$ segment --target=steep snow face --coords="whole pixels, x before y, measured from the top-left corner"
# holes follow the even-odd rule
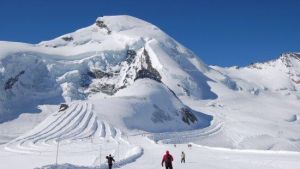
[[[27,112],[37,112],[36,107],[41,104],[57,104],[64,101],[81,100],[87,99],[89,95],[99,93],[105,95],[114,95],[121,90],[134,84],[136,80],[146,78],[151,79],[165,85],[178,97],[190,97],[196,99],[210,99],[218,97],[211,91],[207,82],[211,80],[202,73],[211,70],[190,51],[171,38],[156,27],[146,22],[130,16],[107,16],[109,17],[99,17],[93,25],[59,37],[49,41],[44,41],[35,45],[21,43],[7,42],[0,42],[0,82],[1,88],[0,105],[1,115],[0,122],[2,122],[16,118],[20,113]]]
[[[16,115],[22,112],[36,112],[37,106],[44,103],[57,104],[63,100],[61,93],[61,89],[57,83],[55,78],[48,69],[47,66],[42,59],[33,55],[22,53],[24,54],[14,54],[1,60],[0,63],[0,67],[1,71],[0,76],[0,94],[0,122],[6,121],[16,117]]]
[[[115,126],[118,126],[124,130],[128,129],[132,130],[136,129],[148,132],[153,132],[180,131],[203,128],[209,126],[213,117],[193,110],[183,104],[169,88],[161,83],[148,79],[139,79],[132,85],[118,92],[113,96],[103,98],[98,95],[94,95],[89,99],[95,104],[94,109],[96,110],[97,114],[100,119],[106,119]]]
[[[94,46],[92,49],[100,52],[106,50],[126,50],[139,54],[136,56],[132,56],[126,57],[131,61],[135,61],[134,65],[124,66],[129,67],[127,71],[132,72],[131,68],[134,67],[136,68],[141,66],[146,59],[138,52],[142,50],[146,51],[153,68],[162,76],[160,80],[170,86],[178,96],[190,96],[199,99],[207,99],[216,98],[216,95],[210,91],[210,87],[206,84],[209,79],[202,73],[210,69],[204,64],[190,51],[171,38],[156,27],[146,22],[130,16],[111,16],[107,17],[101,17],[96,20],[96,23],[91,26],[66,35],[62,36],[50,41],[41,42],[39,46],[59,48],[64,47],[81,47],[92,45],[98,45],[96,50]],[[104,69],[112,65],[111,61],[115,61],[119,63],[125,59],[121,57],[118,60],[110,58],[105,60],[106,63],[96,63],[98,67],[101,66],[101,70],[108,71],[112,74],[115,73]],[[123,68],[114,68],[118,70]],[[121,74],[124,76],[125,72]]]

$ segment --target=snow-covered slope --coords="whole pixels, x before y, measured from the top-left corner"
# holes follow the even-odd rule
[[[141,158],[137,163],[144,163],[151,153],[150,147],[162,152],[161,148],[172,148],[161,144],[182,144],[190,142],[207,146],[246,149],[300,151],[300,91],[300,53],[285,53],[277,59],[264,63],[258,63],[242,68],[234,67],[226,68],[205,65],[197,56],[152,24],[130,16],[107,16],[99,18],[90,26],[48,41],[44,41],[38,44],[30,44],[0,41],[0,125],[0,156],[8,160],[13,157],[22,159],[23,168],[40,167],[54,162],[49,159],[55,155],[58,142],[60,142],[63,156],[67,156],[62,162],[71,164],[61,165],[62,168],[79,168],[83,165],[93,167],[101,163],[101,155],[96,150],[103,145],[105,154],[111,153],[118,157],[118,165],[123,166]],[[58,107],[62,102],[70,106],[65,110],[58,113]],[[201,145],[198,151],[207,151],[222,154],[213,148],[204,149]],[[5,167],[19,168],[19,164],[6,163]],[[289,158],[296,159],[299,154],[288,153]],[[226,149],[225,153],[233,157],[236,153]],[[212,166],[207,162],[208,168],[219,168],[223,165]],[[40,158],[36,163],[27,163],[34,158]],[[287,163],[292,166],[296,163],[292,160]],[[278,158],[273,153],[271,158]],[[259,167],[256,163],[250,166]],[[54,167],[50,165],[44,168]],[[255,160],[259,160],[250,155]],[[25,153],[26,157],[21,156]]]
[[[238,79],[242,79],[246,82],[243,83],[249,83],[249,87],[245,86],[247,84],[241,84],[244,82],[241,82],[232,87],[238,90],[249,90],[252,86],[256,93],[263,90],[278,91],[299,91],[300,83],[300,54],[296,53],[286,53],[288,54],[283,54],[277,59],[268,62],[262,63],[254,63],[247,67],[241,68],[233,67],[229,68],[213,67],[214,69],[218,70],[231,77],[231,79],[238,81]]]
[[[218,94],[218,98],[201,106],[197,105],[197,101],[193,103],[196,110],[213,113],[215,118],[218,118],[225,123],[221,132],[217,135],[198,140],[199,143],[214,146],[224,146],[233,148],[252,149],[262,149],[283,150],[300,151],[299,121],[300,97],[300,85],[298,81],[300,76],[300,62],[298,53],[289,53],[281,55],[278,59],[263,63],[258,63],[245,67],[240,68],[236,67],[225,68],[214,66],[210,67],[218,73],[211,71],[205,74],[218,83],[211,83],[212,91]],[[220,77],[219,73],[223,74]]]
[[[0,103],[1,115],[0,122],[16,119],[20,113],[37,113],[37,106],[43,104],[57,104],[74,100],[85,100],[96,94],[101,97],[114,96],[118,93],[133,85],[137,88],[143,87],[135,84],[140,79],[147,78],[157,82],[157,92],[166,93],[165,101],[171,103],[163,108],[151,100],[149,104],[152,108],[152,112],[160,112],[153,117],[149,116],[148,120],[166,124],[175,116],[178,116],[178,125],[183,127],[169,127],[172,125],[161,125],[161,129],[155,129],[155,131],[161,131],[193,128],[203,126],[201,120],[196,113],[181,102],[179,98],[186,96],[197,99],[209,99],[216,98],[216,94],[211,91],[208,83],[209,79],[202,73],[210,69],[197,58],[194,54],[161,31],[156,27],[146,22],[130,16],[110,16],[98,18],[94,24],[90,26],[52,40],[42,42],[36,45],[10,42],[1,42],[0,46],[1,94]],[[139,125],[136,129],[143,129],[154,132],[153,125],[147,127]],[[149,92],[144,95],[136,93],[138,97],[150,98],[153,93]],[[211,118],[204,118],[209,122]],[[132,93],[137,92],[133,88]],[[163,120],[154,118],[162,118]]]

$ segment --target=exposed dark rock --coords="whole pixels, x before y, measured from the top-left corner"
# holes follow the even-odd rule
[[[112,95],[116,93],[118,89],[116,89],[114,84],[97,84],[99,85],[95,86],[91,89],[91,92],[98,93],[96,92],[100,92],[110,95]]]
[[[111,34],[111,31],[108,27],[104,22],[105,21],[97,20],[96,23],[97,26],[102,29],[106,29],[107,30],[107,34]]]
[[[255,63],[251,63],[249,67],[251,68],[258,69],[262,69],[262,68],[259,64]]]
[[[92,86],[90,91],[94,93],[101,92],[110,95],[112,95],[118,91],[118,87],[117,89],[114,84],[107,84],[97,83],[99,84],[95,85]],[[93,69],[95,70],[89,71],[88,70],[87,75],[91,78],[98,79],[105,78],[109,78],[113,77],[113,73],[109,72],[104,72],[98,69]],[[86,85],[88,86],[91,84],[89,83]]]
[[[100,20],[97,20],[96,23],[97,26],[101,28],[106,28],[107,26],[108,25],[104,24],[104,22]]]
[[[199,120],[197,118],[193,113],[192,110],[186,107],[183,108],[182,107],[180,111],[182,115],[182,120],[186,123],[190,125],[192,123],[194,123]]]
[[[104,77],[107,77],[108,78],[113,76],[113,73],[107,72],[102,71],[98,69],[93,69],[95,70],[89,71],[87,73],[90,77],[100,79]]]
[[[167,86],[165,85],[168,89],[173,95],[175,97],[178,99],[179,99],[175,92]]]
[[[296,59],[300,61],[300,53],[283,53],[280,58],[283,59],[295,58]]]
[[[142,62],[142,69],[138,71],[136,76],[135,80],[145,78],[149,78],[154,80],[158,82],[161,82],[161,76],[158,71],[154,68],[153,69],[149,54],[148,53],[146,50],[147,49],[144,49],[143,54],[145,57],[145,62],[147,66],[148,67],[144,67]]]
[[[155,74],[149,70],[147,69],[141,69],[143,70],[139,70],[136,76],[136,79],[134,80],[145,78],[149,78],[159,82],[161,82],[159,77]]]
[[[127,56],[125,61],[129,66],[126,71],[126,74],[124,79],[123,80],[123,84],[120,88],[112,84],[106,84],[105,82],[101,82],[97,84],[95,84],[91,86],[90,85],[91,83],[91,79],[113,78],[115,75],[119,73],[120,72],[105,72],[101,70],[97,69],[92,70],[88,71],[87,72],[85,76],[82,76],[82,80],[83,82],[81,86],[84,87],[88,87],[90,86],[90,90],[92,93],[100,92],[105,93],[111,95],[115,94],[117,91],[123,88],[127,87],[128,83],[132,80],[136,80],[142,78],[149,78],[159,82],[161,82],[161,77],[158,71],[152,67],[151,61],[147,51],[145,49],[144,51],[142,56],[141,56],[143,60],[141,64],[142,65],[140,70],[138,70],[138,67],[134,63],[137,55],[136,51],[129,49],[126,54]],[[103,22],[101,21],[97,21],[99,27],[105,27]],[[132,73],[135,72],[137,73]]]
[[[72,41],[73,39],[73,37],[69,36],[65,36],[67,37],[62,37],[63,40],[68,41]]]
[[[100,92],[105,93],[111,95],[115,94],[119,89],[125,88],[130,80],[134,80],[142,78],[149,78],[159,82],[161,82],[161,77],[158,71],[152,67],[151,61],[147,51],[145,49],[142,56],[143,62],[142,64],[141,62],[142,67],[139,71],[138,68],[134,63],[137,55],[136,51],[132,50],[128,49],[130,50],[127,50],[127,56],[125,61],[129,66],[127,70],[125,70],[126,72],[125,78],[123,80],[123,84],[120,88],[112,84],[106,84],[105,82],[101,82],[97,84],[92,85],[90,91],[93,93]],[[83,76],[83,81],[87,81],[87,83],[83,83],[82,87],[89,87],[91,83],[90,84],[91,79],[113,78],[115,76],[114,72],[105,72],[101,70],[97,69],[87,71],[86,76]],[[102,28],[104,23],[103,23],[99,21],[98,26],[100,25]],[[136,74],[131,72],[136,72]]]
[[[127,50],[127,55],[126,62],[129,64],[133,62],[137,54],[136,53],[134,50]]]
[[[18,81],[19,77],[25,73],[24,69],[23,71],[22,71],[14,77],[9,78],[5,84],[4,89],[7,90],[12,88],[14,84]]]
[[[119,91],[118,90],[126,88],[126,86],[124,85],[120,87],[115,91]]]

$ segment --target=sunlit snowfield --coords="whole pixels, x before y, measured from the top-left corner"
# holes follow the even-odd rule
[[[66,35],[34,45],[30,44],[10,42],[0,42],[0,87],[0,133],[0,169],[62,168],[107,168],[105,156],[111,153],[116,160],[115,167],[127,169],[139,168],[152,169],[161,167],[161,159],[167,149],[175,157],[174,169],[193,169],[197,168],[214,169],[273,169],[300,169],[300,55],[296,53],[284,54],[277,59],[240,68],[236,67],[225,68],[205,65],[197,56],[164,33],[154,25],[130,16],[99,17],[95,24]],[[183,150],[186,154],[186,164],[180,164],[180,155]],[[66,102],[69,107],[63,111],[58,111],[61,102]],[[189,149],[188,144],[193,145]]]

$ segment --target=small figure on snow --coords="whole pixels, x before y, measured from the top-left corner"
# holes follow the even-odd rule
[[[166,154],[164,155],[161,163],[162,166],[162,168],[165,163],[165,168],[168,169],[173,169],[172,164],[173,158],[171,154],[170,155],[169,151],[166,151]]]
[[[181,157],[181,163],[185,163],[185,154],[182,150]]]
[[[108,164],[109,169],[112,169],[113,162],[115,162],[114,158],[110,155],[112,154],[109,154],[109,156],[106,156],[106,157]]]
[[[66,110],[69,106],[66,104],[61,104],[59,110],[59,112]]]

